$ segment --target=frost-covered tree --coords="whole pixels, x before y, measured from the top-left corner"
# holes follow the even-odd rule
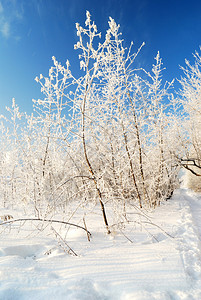
[[[180,81],[182,87],[180,92],[183,106],[184,110],[184,126],[186,134],[185,142],[183,141],[184,154],[179,158],[182,165],[189,172],[186,172],[188,187],[196,191],[201,191],[201,178],[200,180],[201,172],[201,58],[199,53],[195,51],[194,58],[194,64],[192,64],[186,59],[186,67],[182,68],[184,75]]]
[[[80,78],[75,77],[71,71],[69,60],[64,67],[53,57],[53,65],[49,71],[49,76],[45,77],[41,74],[36,80],[41,86],[41,91],[44,95],[44,99],[34,100],[34,113],[30,116],[24,115],[24,126],[16,130],[14,125],[13,136],[19,152],[17,167],[21,174],[17,187],[25,200],[32,204],[37,216],[42,217],[58,212],[69,213],[71,206],[75,210],[82,209],[84,215],[89,207],[100,206],[106,231],[110,234],[112,222],[120,223],[128,220],[128,212],[130,207],[148,208],[153,207],[170,197],[177,183],[176,175],[178,171],[172,149],[174,147],[170,133],[172,131],[171,114],[170,90],[172,83],[162,84],[162,62],[158,52],[151,72],[136,68],[135,63],[139,52],[144,44],[136,51],[133,51],[133,44],[127,49],[119,31],[119,27],[111,17],[108,23],[109,27],[103,40],[95,24],[91,19],[90,13],[86,12],[85,28],[76,23],[78,41],[74,47],[78,54],[80,66]],[[108,219],[107,209],[111,211]]]

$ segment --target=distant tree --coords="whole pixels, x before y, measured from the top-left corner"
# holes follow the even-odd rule
[[[188,178],[188,186],[194,190],[199,191],[201,190],[201,129],[201,68],[201,58],[199,53],[195,51],[194,58],[195,60],[193,65],[186,59],[186,68],[182,67],[184,74],[180,81],[182,87],[180,92],[182,105],[184,110],[183,122],[183,126],[185,130],[185,135],[183,141],[183,154],[178,158],[181,164],[188,172],[186,173]]]

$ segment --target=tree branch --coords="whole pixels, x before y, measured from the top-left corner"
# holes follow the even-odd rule
[[[0,225],[8,224],[16,222],[27,221],[36,221],[43,222],[56,223],[63,224],[76,227],[81,229],[85,231],[87,234],[87,235],[91,236],[91,233],[85,228],[81,226],[76,224],[63,221],[47,219],[33,218],[22,218],[18,219],[14,219],[0,223]]]

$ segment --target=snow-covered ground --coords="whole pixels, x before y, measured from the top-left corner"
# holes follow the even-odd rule
[[[86,234],[83,230],[71,227],[68,231],[59,225],[52,225],[55,229],[41,227],[42,225],[36,222],[16,223],[10,226],[2,225],[0,229],[0,300],[100,300],[150,300],[155,299],[160,300],[201,299],[201,196],[183,188],[175,192],[173,198],[162,205],[149,215],[154,226],[144,219],[142,224],[132,223],[121,233],[113,231],[109,236],[104,233],[101,220],[99,214],[93,215],[93,219],[86,219],[87,227],[91,229],[92,239],[88,242]],[[67,248],[60,236],[54,237],[55,230],[60,233],[66,234],[65,239],[66,243],[76,252],[78,256],[69,255],[62,250]],[[1,215],[12,214],[16,219],[15,211],[1,211]]]

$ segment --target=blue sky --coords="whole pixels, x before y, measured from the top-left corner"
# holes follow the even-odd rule
[[[138,65],[150,69],[156,55],[159,50],[165,67],[164,77],[167,81],[182,75],[178,65],[184,65],[185,58],[193,61],[192,54],[201,44],[201,1],[173,0],[58,0],[0,0],[0,114],[5,112],[4,107],[12,105],[10,100],[14,97],[22,110],[30,113],[32,109],[32,99],[41,97],[39,84],[34,81],[35,77],[41,73],[46,76],[52,64],[51,58],[53,54],[60,62],[65,63],[67,57],[71,64],[71,70],[76,69],[77,53],[73,48],[77,40],[75,23],[84,24],[86,10],[89,10],[99,30],[105,33],[109,16],[113,18],[120,24],[124,39],[128,46],[132,40],[136,50],[144,41],[146,44],[137,60]]]

